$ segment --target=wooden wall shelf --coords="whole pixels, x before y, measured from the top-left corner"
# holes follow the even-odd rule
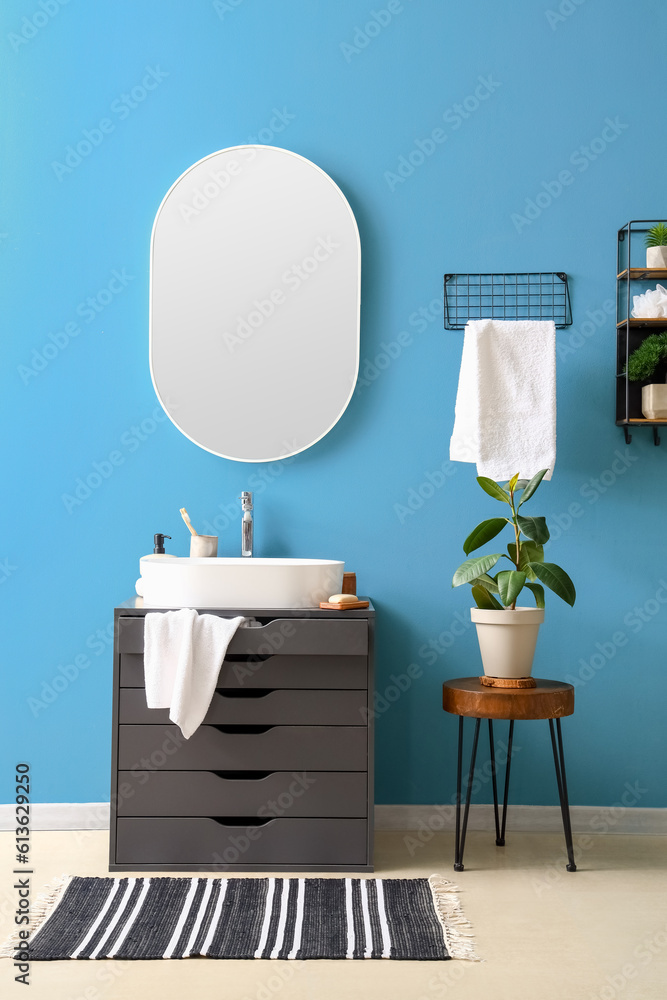
[[[667,278],[667,268],[630,268],[629,273],[630,280],[646,280],[663,279]],[[618,279],[627,279],[628,273],[628,268],[617,274]]]
[[[625,327],[628,322],[631,327],[663,327],[667,328],[667,317],[654,317],[640,318],[630,317],[629,320],[624,319],[618,322],[616,327],[620,328]]]

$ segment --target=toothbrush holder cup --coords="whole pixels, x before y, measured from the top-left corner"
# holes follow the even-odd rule
[[[218,543],[218,536],[204,535],[191,535],[190,544],[190,557],[217,557]]]

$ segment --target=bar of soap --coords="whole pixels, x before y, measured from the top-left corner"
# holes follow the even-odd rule
[[[358,598],[356,595],[346,594],[339,594],[330,596],[327,603],[338,604],[358,603]]]

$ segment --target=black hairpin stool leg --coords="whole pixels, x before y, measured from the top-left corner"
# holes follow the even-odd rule
[[[500,846],[500,826],[498,804],[495,753],[495,745],[492,720],[488,719],[490,753],[492,788],[493,796],[494,814],[496,837],[496,845]]]
[[[508,739],[508,746],[503,801],[502,823],[501,825],[500,838],[496,842],[498,846],[505,846],[506,816],[507,818],[508,800],[513,739],[514,721],[510,719]]]
[[[510,773],[514,720],[510,721],[508,744],[508,754],[506,766],[502,818],[502,826],[499,816],[494,737],[492,720],[488,719],[491,763],[491,771],[496,839],[496,846],[505,846],[505,835]]]
[[[459,731],[457,777],[456,814],[456,829],[454,870],[459,872],[464,870],[463,858],[473,779],[480,728],[481,719],[476,718],[470,767],[467,786],[465,807],[462,826],[460,820],[461,797],[462,758],[463,750],[463,716],[459,716]]]
[[[566,866],[567,871],[573,872],[577,870],[574,858],[572,834],[569,809],[564,757],[560,717],[556,721],[556,727],[558,739],[558,747],[554,730],[553,719],[549,719],[551,739],[563,824],[567,850],[568,862]]]

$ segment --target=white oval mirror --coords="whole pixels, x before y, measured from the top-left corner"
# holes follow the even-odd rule
[[[175,425],[196,444],[220,456],[244,462],[266,462],[296,454],[317,442],[336,424],[349,403],[357,377],[359,356],[360,247],[357,225],[347,200],[332,179],[312,162],[292,152],[271,146],[236,146],[212,154],[194,164],[173,184],[160,206],[152,230],[151,265],[150,363],[153,383],[160,402]]]

